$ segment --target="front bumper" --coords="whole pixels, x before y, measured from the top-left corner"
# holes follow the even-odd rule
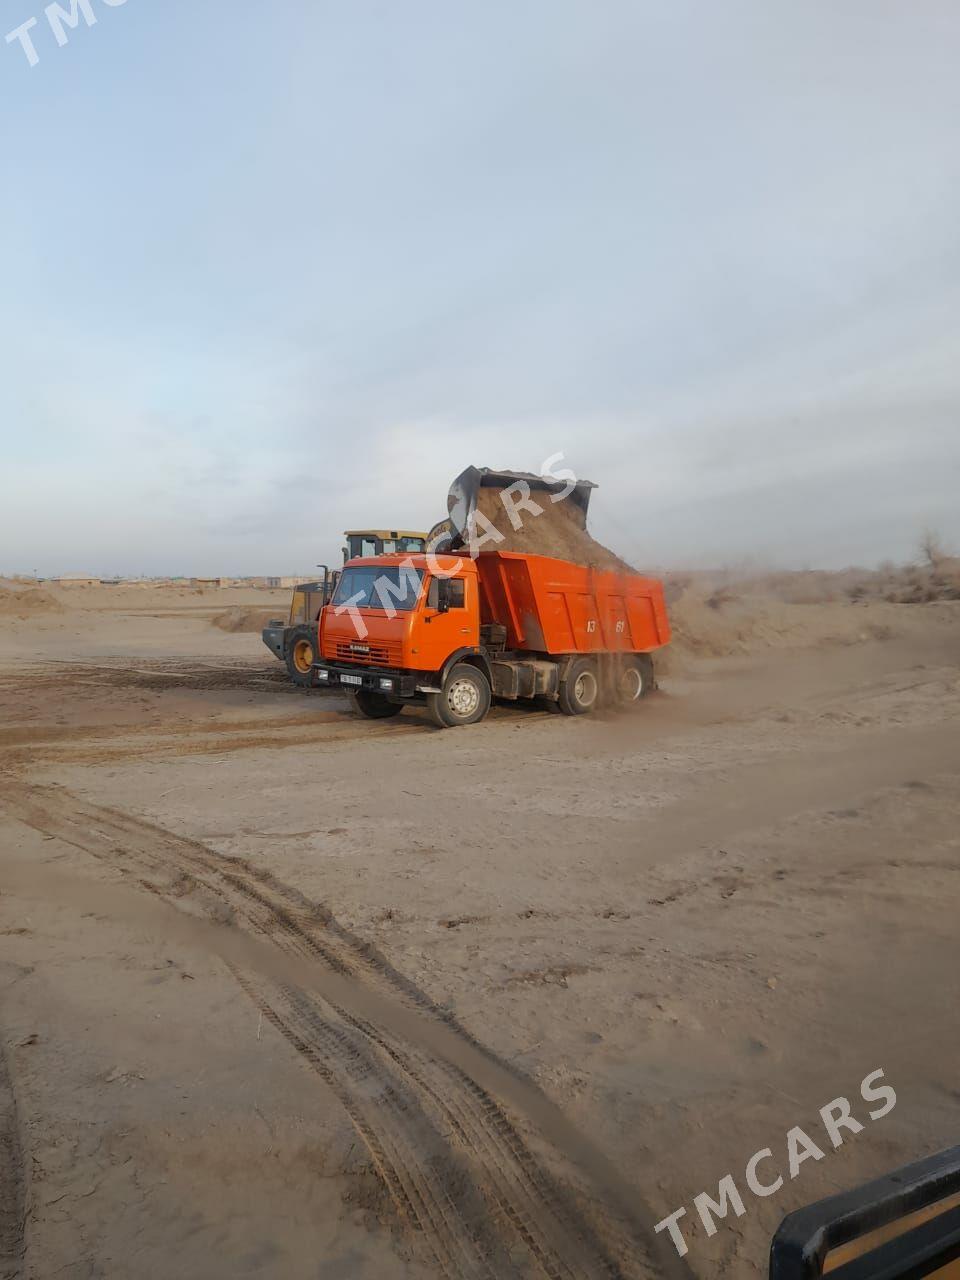
[[[341,687],[345,692],[370,691],[405,698],[415,697],[424,681],[423,673],[363,667],[321,661],[313,664],[319,687]]]

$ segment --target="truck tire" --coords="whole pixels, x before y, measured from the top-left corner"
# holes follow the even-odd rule
[[[448,674],[441,692],[427,694],[427,707],[431,718],[440,728],[455,727],[476,723],[485,717],[491,705],[491,687],[484,673],[468,663],[456,663]]]
[[[600,687],[596,665],[591,658],[581,657],[573,661],[567,671],[565,679],[561,682],[558,699],[558,706],[563,713],[569,715],[579,715],[588,713],[596,707],[599,701]]]
[[[375,719],[388,718],[398,715],[403,709],[403,705],[389,701],[386,696],[375,691],[367,690],[361,690],[349,695],[349,700],[353,709],[368,718]]]
[[[304,624],[292,627],[286,637],[285,650],[285,662],[291,681],[299,687],[310,688],[315,686],[317,682],[313,664],[317,658],[317,627],[312,625]]]
[[[617,703],[622,706],[633,706],[650,694],[656,687],[652,660],[648,654],[632,655],[625,661],[618,674],[617,685]]]

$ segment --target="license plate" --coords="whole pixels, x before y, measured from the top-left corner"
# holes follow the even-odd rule
[[[341,683],[352,685],[361,686],[362,684],[362,677],[356,675],[342,674],[341,677]]]

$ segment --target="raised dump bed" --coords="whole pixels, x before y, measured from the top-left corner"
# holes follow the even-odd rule
[[[506,627],[505,649],[553,655],[612,652],[648,653],[668,643],[671,635],[661,582],[637,574],[600,570],[544,556],[495,551],[482,553],[475,559],[479,577],[481,624],[500,624]]]

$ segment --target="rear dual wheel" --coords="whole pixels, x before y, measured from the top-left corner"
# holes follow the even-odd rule
[[[563,713],[569,715],[578,715],[587,714],[595,708],[599,700],[600,686],[596,663],[590,658],[578,658],[571,663],[561,684],[558,697],[558,706]]]
[[[623,663],[618,674],[616,688],[618,704],[625,707],[637,704],[656,688],[652,660],[648,654],[633,655]]]
[[[582,657],[572,661],[561,684],[557,704],[559,710],[568,715],[584,715],[594,710],[601,704],[601,687],[598,666],[592,658]],[[655,688],[652,660],[647,654],[629,655],[604,681],[604,705],[611,700],[618,706],[627,707],[637,704]]]

